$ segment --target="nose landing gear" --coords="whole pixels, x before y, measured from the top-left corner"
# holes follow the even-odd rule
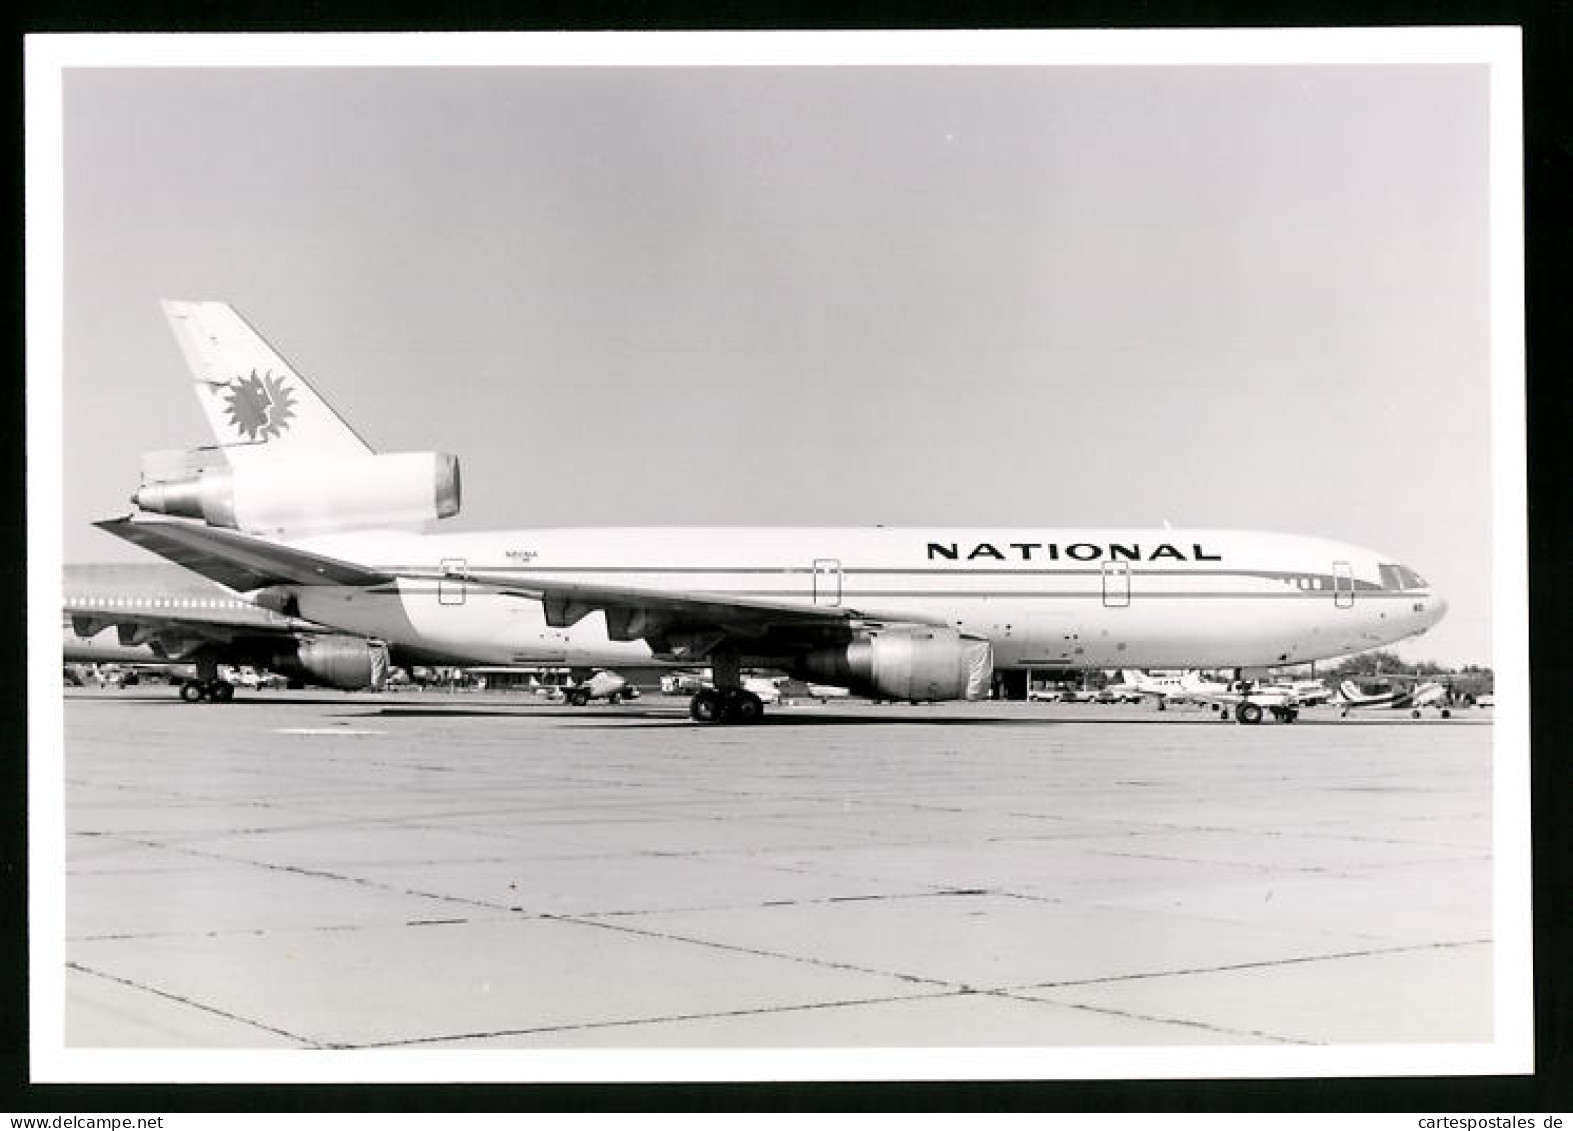
[[[1247,701],[1237,705],[1235,713],[1237,721],[1242,724],[1251,725],[1259,724],[1263,716],[1263,709],[1258,705]]]

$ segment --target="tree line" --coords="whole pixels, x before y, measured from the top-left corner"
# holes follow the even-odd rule
[[[1494,671],[1489,667],[1471,664],[1456,668],[1445,667],[1431,662],[1408,663],[1393,652],[1379,650],[1351,656],[1327,668],[1317,667],[1317,677],[1333,681],[1345,679],[1375,678],[1383,674],[1410,674],[1429,677],[1451,677],[1454,681],[1477,683],[1489,691],[1494,683]]]

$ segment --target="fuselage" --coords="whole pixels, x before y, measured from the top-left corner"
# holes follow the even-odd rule
[[[657,660],[643,641],[612,641],[600,612],[562,629],[549,626],[540,603],[467,583],[465,572],[687,594],[715,594],[782,604],[853,609],[866,621],[940,623],[992,642],[996,668],[1221,667],[1299,663],[1383,646],[1425,630],[1442,617],[1447,604],[1421,577],[1391,556],[1341,542],[1288,534],[1214,530],[617,527],[424,534],[393,532],[336,533],[293,542],[301,548],[406,577],[382,587],[286,586],[302,617],[361,634],[485,663],[627,664]]]

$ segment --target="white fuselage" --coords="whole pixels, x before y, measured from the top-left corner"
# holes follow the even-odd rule
[[[1305,662],[1382,646],[1423,631],[1442,617],[1447,603],[1396,559],[1351,545],[1303,536],[1218,530],[621,527],[438,534],[363,532],[320,535],[294,545],[397,575],[422,571],[428,578],[401,576],[396,584],[368,590],[327,585],[289,587],[303,617],[350,631],[479,663],[615,665],[657,661],[644,641],[612,642],[602,613],[593,613],[568,628],[550,627],[539,601],[493,592],[455,578],[430,580],[431,571],[469,572],[687,594],[718,594],[779,604],[847,608],[869,621],[942,623],[991,641],[999,668],[1233,667]]]

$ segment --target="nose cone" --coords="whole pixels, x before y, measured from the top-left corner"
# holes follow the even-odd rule
[[[1448,611],[1448,601],[1433,588],[1424,598],[1413,606],[1409,623],[1413,626],[1410,631],[1413,635],[1424,633],[1441,621]]]

